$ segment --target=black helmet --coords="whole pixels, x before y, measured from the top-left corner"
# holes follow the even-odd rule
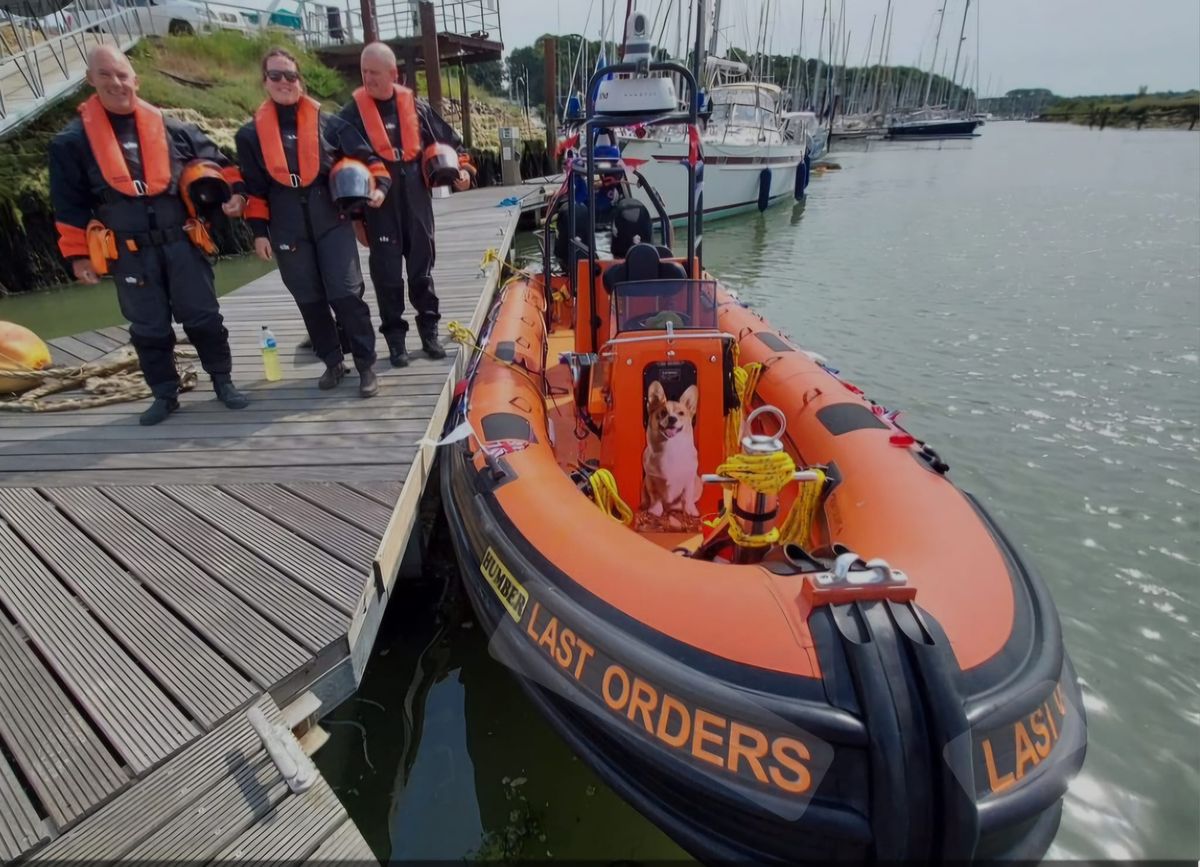
[[[329,175],[329,183],[332,196],[343,213],[361,210],[367,203],[375,187],[373,177],[369,169],[363,162],[350,158],[343,158],[333,165]]]
[[[194,217],[201,211],[207,212],[222,205],[232,198],[232,190],[219,165],[214,161],[203,159],[195,159],[185,165],[179,177],[179,191],[190,215]]]
[[[460,163],[457,151],[449,145],[444,143],[434,143],[425,149],[421,157],[422,173],[427,186],[431,188],[450,185],[459,179]]]

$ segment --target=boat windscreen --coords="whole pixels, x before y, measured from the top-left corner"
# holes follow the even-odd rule
[[[717,328],[716,281],[671,278],[625,282],[615,285],[613,295],[614,332],[645,331],[662,331],[670,324],[673,329],[713,329]]]

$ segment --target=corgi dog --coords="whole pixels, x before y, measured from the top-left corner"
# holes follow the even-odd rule
[[[677,401],[668,400],[661,382],[654,380],[647,390],[648,419],[646,432],[647,443],[643,456],[644,479],[641,505],[649,515],[660,517],[666,512],[681,512],[688,516],[699,516],[697,504],[701,491],[701,482],[698,473],[698,454],[695,443],[693,424],[698,403],[698,388],[694,385],[688,387]]]

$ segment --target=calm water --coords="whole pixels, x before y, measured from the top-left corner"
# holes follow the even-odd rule
[[[956,482],[980,496],[1043,572],[1059,605],[1069,649],[1084,684],[1091,736],[1087,761],[1070,794],[1052,856],[1122,858],[1198,856],[1200,705],[1197,579],[1200,548],[1200,137],[1180,132],[1100,132],[1074,127],[992,124],[976,142],[836,152],[843,169],[815,180],[806,205],[714,224],[706,231],[706,262],[747,300],[887,406],[905,410],[905,424],[949,459]],[[329,721],[333,736],[317,761],[380,856],[398,858],[537,857],[645,860],[679,855],[673,845],[596,780],[547,728],[502,667],[490,659],[468,608],[440,595],[453,565],[443,543],[421,579],[397,594],[361,692]]]
[[[30,328],[42,338],[48,339],[126,323],[120,312],[113,283],[108,279],[94,286],[71,284],[43,291],[0,298],[0,320],[12,321]],[[224,258],[217,263],[214,269],[217,293],[223,295],[274,269],[274,263],[265,263],[251,255]]]

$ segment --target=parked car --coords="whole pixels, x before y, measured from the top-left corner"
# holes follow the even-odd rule
[[[124,4],[138,9],[138,18],[143,32],[148,35],[184,35],[221,29],[230,29],[244,32],[253,28],[247,17],[232,8],[208,4],[197,0],[123,0]]]

